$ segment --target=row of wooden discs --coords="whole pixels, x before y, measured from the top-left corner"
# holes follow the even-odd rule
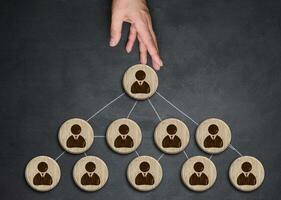
[[[136,189],[142,191],[148,191],[154,189],[160,184],[163,174],[161,165],[157,160],[149,156],[139,156],[131,161],[127,169],[127,177],[130,184]],[[92,145],[94,138],[94,132],[90,124],[84,120],[75,118],[65,121],[60,128],[58,137],[61,145],[68,153],[78,154],[87,151]],[[136,150],[140,144],[142,139],[141,128],[132,120],[123,118],[113,121],[107,129],[106,139],[109,146],[116,152],[122,154],[127,154]],[[196,156],[190,158],[182,165],[181,176],[184,183],[189,189],[196,191],[203,191],[209,189],[215,182],[217,174],[216,168],[212,161],[206,157],[202,156]],[[86,191],[95,191],[103,187],[107,181],[108,177],[108,170],[107,166],[103,160],[95,156],[86,156],[79,160],[75,165],[73,169],[73,178],[78,187]],[[258,188],[262,184],[264,177],[264,169],[262,164],[256,158],[249,156],[241,156],[232,163],[229,169],[229,176],[232,184],[238,189],[242,191],[252,191]],[[189,131],[185,123],[177,119],[170,118],[160,122],[155,129],[154,138],[156,145],[164,152],[170,154],[175,154],[184,150],[188,144],[189,140]],[[196,133],[196,140],[200,148],[207,153],[214,154],[222,152],[229,146],[231,138],[231,133],[230,129],[226,123],[219,119],[212,118],[204,121],[198,126]],[[58,183],[60,178],[60,170],[59,166],[55,160],[46,156],[39,156],[32,159],[26,166],[25,175],[28,184],[34,189],[40,191],[48,191],[55,187]]]

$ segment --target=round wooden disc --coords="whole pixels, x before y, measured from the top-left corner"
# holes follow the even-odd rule
[[[61,174],[59,166],[55,160],[47,156],[38,156],[29,161],[25,169],[25,178],[30,187],[37,191],[44,192],[49,191],[55,187],[59,182]]]
[[[216,167],[215,166],[211,160],[205,157],[201,156],[195,156],[190,158],[183,164],[181,172],[181,176],[182,180],[186,186],[190,189],[194,191],[198,191],[199,192],[204,191],[212,187],[215,182],[217,175]]]
[[[67,152],[74,154],[79,154],[84,152],[88,150],[91,146],[93,142],[94,138],[94,133],[92,128],[90,124],[86,121],[82,119],[74,118],[66,121],[62,124],[59,130],[58,138],[61,145]]]
[[[210,118],[202,122],[198,127],[196,133],[196,139],[197,143],[202,150],[208,153],[213,154],[217,154],[223,152],[229,145],[231,141],[231,131],[228,125],[223,121],[219,119],[214,118]]]
[[[108,144],[111,148],[113,150],[118,153],[123,154],[127,154],[132,152],[136,150],[140,144],[142,139],[141,129],[140,128],[137,124],[137,123],[132,120],[126,118],[122,118],[114,121],[111,123],[107,130],[106,139]]]
[[[155,130],[154,135],[154,139],[156,144],[160,150],[166,153],[171,154],[175,154],[180,152],[184,150],[188,144],[189,140],[189,131],[186,125],[181,121],[177,119],[173,118],[169,118],[162,121],[158,124]]]
[[[140,191],[149,191],[155,189],[160,183],[162,179],[163,174],[162,172],[162,168],[160,164],[157,160],[152,157],[148,156],[139,156],[132,160],[129,165],[127,169],[127,178],[130,184],[136,189]]]
[[[265,173],[264,168],[261,162],[255,158],[250,156],[243,156],[238,158],[231,164],[231,165],[229,169],[229,176],[230,180],[234,187],[241,191],[245,191],[247,192],[252,191],[258,188],[262,183],[264,179]]]
[[[95,156],[88,156],[81,158],[75,165],[73,169],[73,178],[75,182],[78,187],[85,191],[92,192],[100,189],[106,184],[108,177],[108,170],[107,166],[103,160]]]
[[[155,71],[150,67],[146,65],[142,64],[138,64],[129,68],[125,73],[123,77],[123,86],[127,94],[131,97],[138,100],[144,100],[150,97],[156,92],[158,85],[158,77]]]

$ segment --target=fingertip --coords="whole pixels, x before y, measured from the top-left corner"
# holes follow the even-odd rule
[[[109,44],[110,47],[115,47],[117,44],[117,42],[113,39],[111,37]]]

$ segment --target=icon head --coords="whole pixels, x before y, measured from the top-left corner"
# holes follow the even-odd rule
[[[144,161],[144,162],[141,163],[139,167],[142,172],[148,172],[150,168],[150,167],[149,163]]]
[[[144,71],[142,70],[138,70],[135,74],[136,79],[139,81],[141,81],[145,79],[146,75]]]
[[[40,162],[37,167],[40,172],[46,172],[48,170],[48,166],[46,162]]]
[[[176,134],[177,130],[177,127],[175,125],[171,124],[169,125],[168,125],[166,130],[169,135],[173,135]]]
[[[127,125],[123,124],[119,126],[119,133],[122,135],[127,135],[129,132],[129,127]]]
[[[71,133],[75,135],[79,135],[81,132],[81,126],[77,124],[75,124],[71,126]]]
[[[204,164],[201,162],[196,162],[193,167],[196,172],[202,172],[204,169]]]
[[[244,172],[250,172],[252,168],[252,165],[248,162],[244,162],[241,166],[241,168],[243,171]]]
[[[216,135],[218,133],[219,129],[217,125],[213,124],[208,127],[208,132],[212,135]]]
[[[85,166],[86,171],[89,172],[94,172],[96,168],[96,165],[92,162],[88,162]]]

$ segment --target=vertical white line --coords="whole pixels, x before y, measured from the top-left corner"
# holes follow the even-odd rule
[[[189,159],[189,158],[186,152],[185,153],[185,149],[183,152],[186,158]]]

